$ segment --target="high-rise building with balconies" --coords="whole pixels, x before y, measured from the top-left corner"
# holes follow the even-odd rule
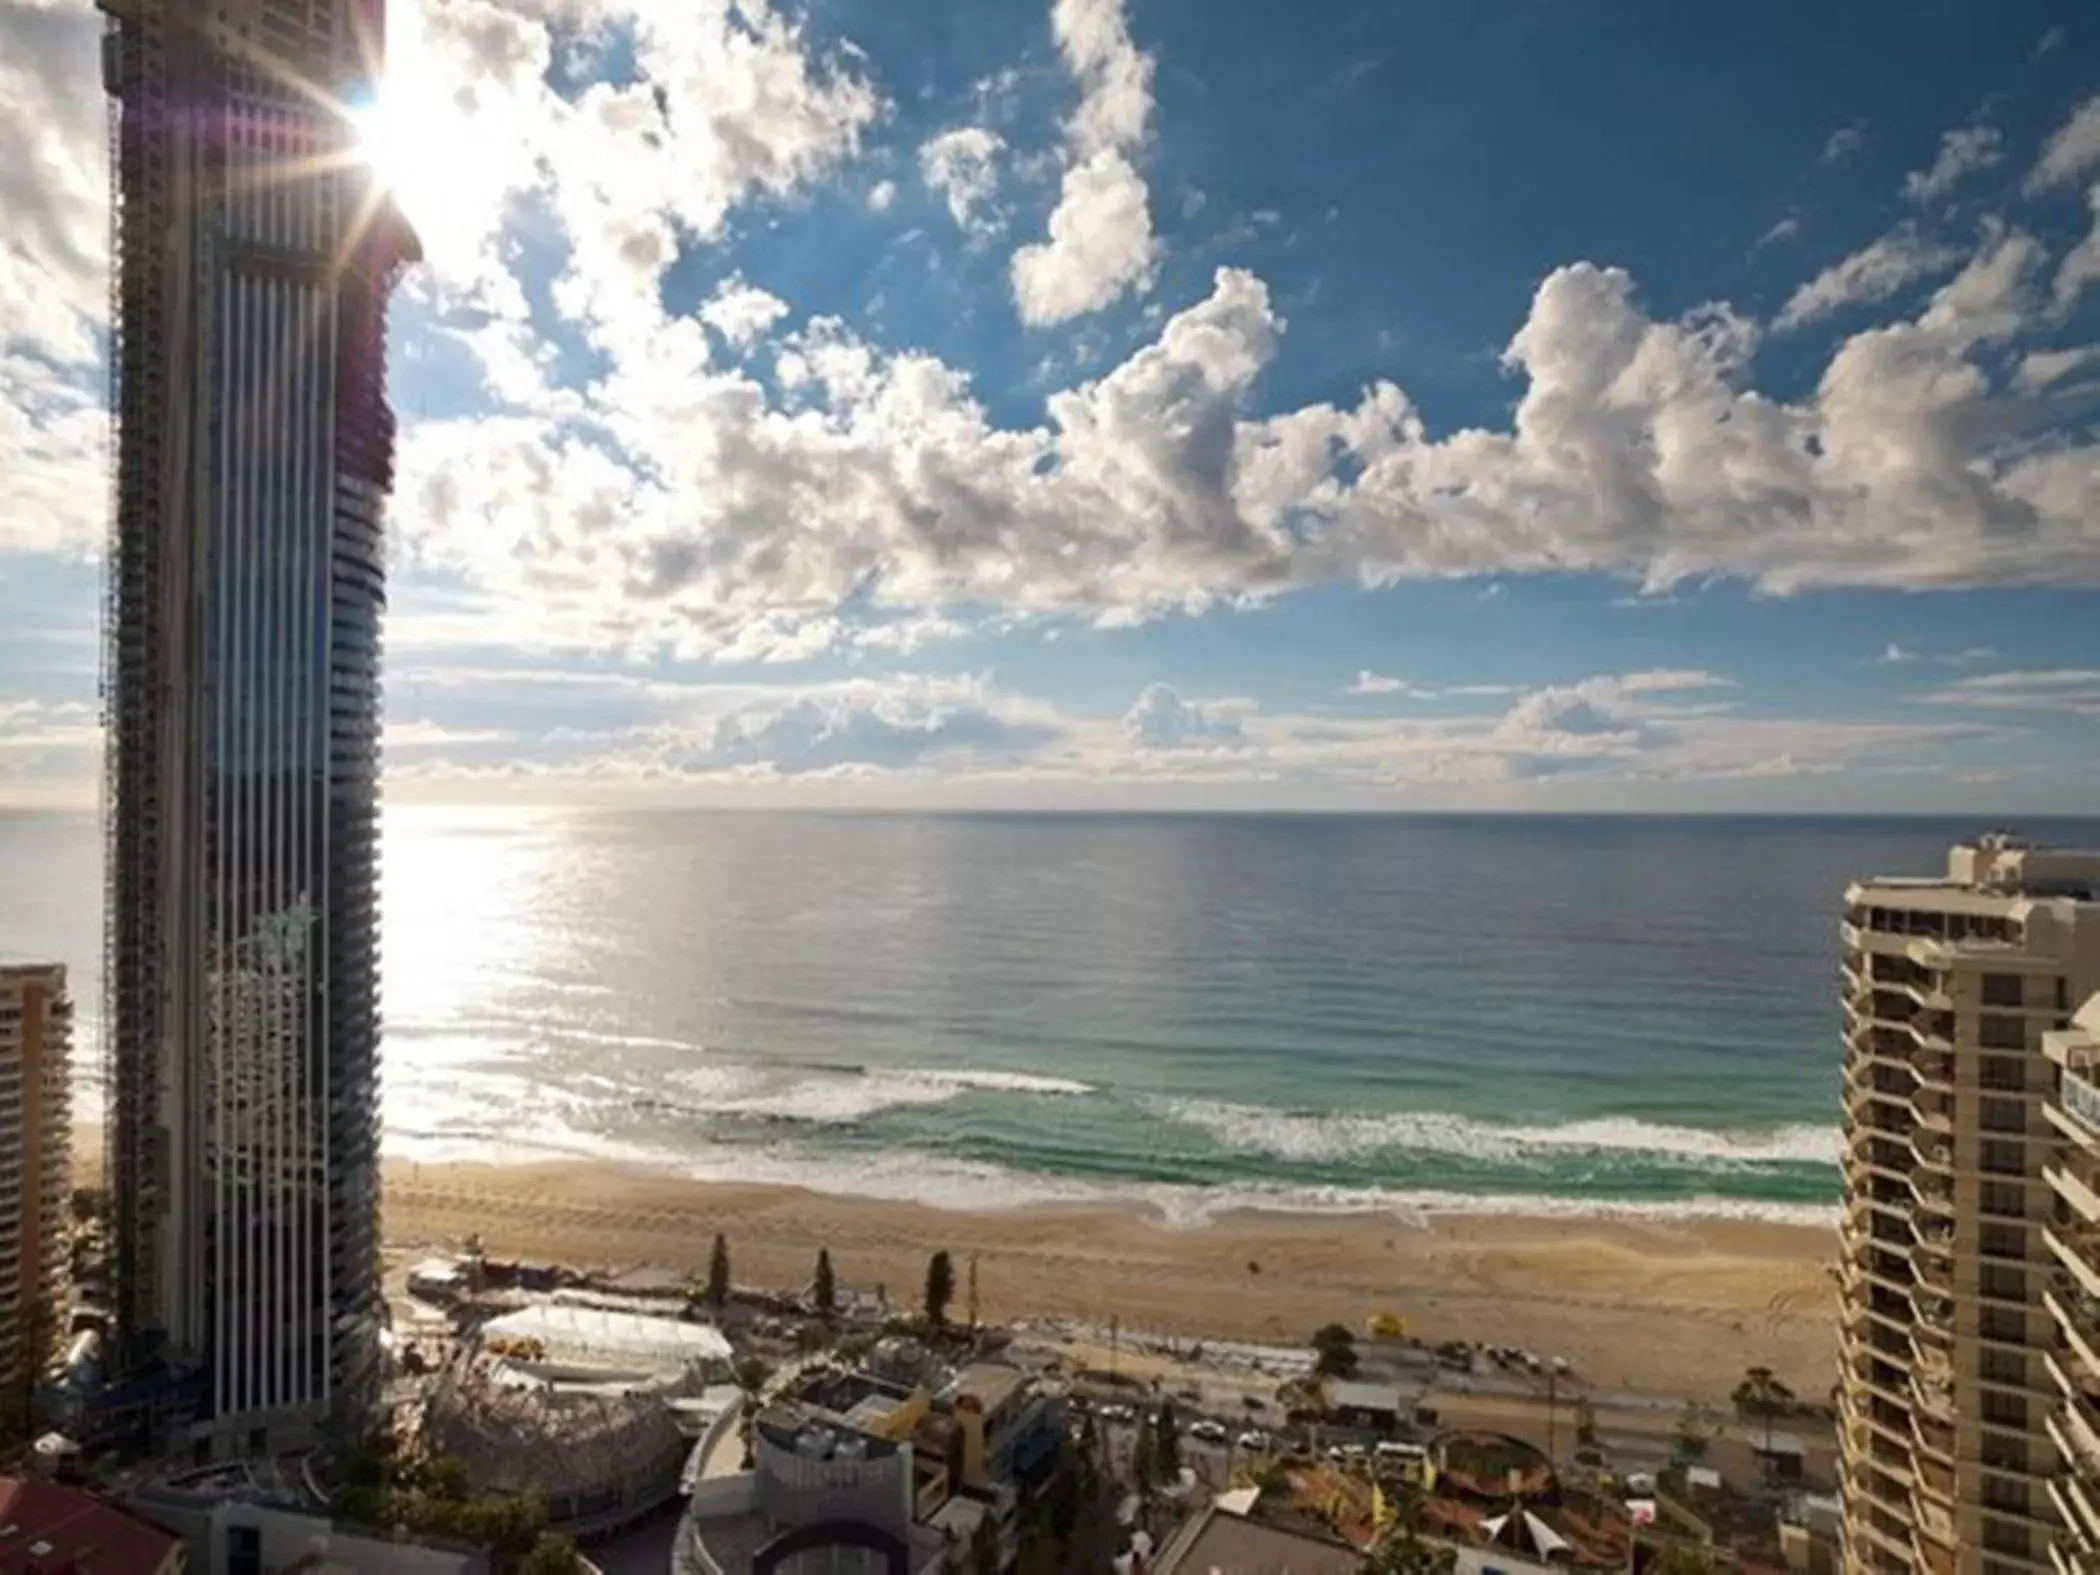
[[[2056,1082],[2042,1043],[2100,983],[2100,855],[2039,848],[1996,834],[1952,849],[1944,878],[1866,880],[1847,890],[1843,938],[1845,1174],[1841,1308],[1840,1448],[1847,1571],[1891,1575],[2027,1575],[2050,1570],[2059,1519],[2051,1486],[2059,1461],[2051,1420],[2063,1397],[2049,1367],[2056,1336],[2051,1300],[2063,1274],[2047,1236],[2054,1206],[2049,1183],[2060,1135],[2044,1108]]]
[[[29,1422],[35,1383],[49,1362],[60,1326],[65,1214],[70,1174],[69,1112],[71,1011],[64,966],[56,964],[0,965],[0,1448],[21,1438]]]
[[[2062,1267],[2062,1280],[2045,1297],[2056,1322],[2059,1347],[2045,1362],[2061,1396],[2056,1413],[2046,1424],[2059,1455],[2059,1473],[2049,1489],[2061,1526],[2051,1554],[2059,1575],[2088,1575],[2100,1566],[2100,995],[2093,996],[2066,1028],[2044,1035],[2045,1054],[2055,1071],[2058,1086],[2045,1112],[2063,1139],[2058,1159],[2048,1174],[2055,1207],[2045,1237]]]
[[[99,0],[109,19],[102,68],[115,109],[112,333],[118,442],[105,626],[108,838],[107,1071],[116,1363],[123,1374],[171,1374],[186,1397],[154,1415],[189,1416],[172,1445],[204,1457],[283,1450],[362,1426],[379,1384],[375,850],[384,502],[392,482],[394,423],[384,395],[386,300],[415,243],[357,150],[352,113],[372,92],[384,52],[382,0]]]

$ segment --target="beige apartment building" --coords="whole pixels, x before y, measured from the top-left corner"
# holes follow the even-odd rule
[[[2044,1360],[2061,1395],[2056,1412],[2046,1424],[2059,1455],[2059,1475],[2049,1490],[2061,1526],[2051,1554],[2059,1575],[2089,1575],[2100,1566],[2100,995],[2095,995],[2076,1015],[2071,1027],[2045,1035],[2045,1054],[2057,1073],[2057,1090],[2045,1111],[2063,1140],[2059,1157],[2048,1176],[2055,1203],[2047,1238],[2065,1277],[2046,1297],[2058,1331],[2057,1351]]]
[[[2047,1113],[2058,1082],[2044,1043],[2100,985],[2100,854],[2036,848],[2008,835],[1952,848],[1944,878],[1864,880],[1847,890],[1843,934],[1845,1201],[1842,1223],[1840,1435],[1846,1566],[1851,1575],[2047,1575],[2059,1566],[2058,1417],[2066,1402],[2055,1368],[2057,1310],[2066,1280],[2052,1226],[2063,1116]]]
[[[53,1351],[64,1257],[64,1219],[70,1175],[69,1058],[72,1013],[63,965],[0,965],[0,1443],[19,1434],[26,1425],[33,1386]]]

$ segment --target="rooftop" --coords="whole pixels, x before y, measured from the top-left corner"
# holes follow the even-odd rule
[[[1028,1381],[1029,1375],[1017,1368],[988,1364],[976,1364],[962,1370],[943,1392],[943,1398],[952,1401],[967,1397],[976,1400],[987,1413],[995,1411]]]
[[[1364,1558],[1358,1550],[1343,1543],[1227,1513],[1211,1507],[1190,1520],[1168,1543],[1153,1566],[1155,1575],[1212,1575],[1212,1571],[1226,1571],[1236,1575],[1356,1575]]]
[[[0,1575],[22,1575],[35,1570],[70,1569],[88,1575],[156,1575],[178,1546],[178,1539],[85,1492],[48,1482],[0,1477]]]
[[[1398,1386],[1359,1381],[1336,1381],[1330,1386],[1331,1404],[1338,1409],[1400,1412],[1403,1408],[1402,1391]]]

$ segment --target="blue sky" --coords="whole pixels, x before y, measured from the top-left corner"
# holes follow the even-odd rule
[[[408,0],[393,7],[391,80],[364,130],[429,251],[396,298],[393,391],[403,426],[389,642],[389,791],[396,796],[742,804],[2085,812],[2100,796],[2100,26],[2073,4],[1625,5],[1327,3],[1307,13],[1227,0],[691,0]],[[92,10],[71,0],[0,0],[0,209],[27,218],[1,249],[0,521],[0,801],[79,802],[92,794],[105,198]]]

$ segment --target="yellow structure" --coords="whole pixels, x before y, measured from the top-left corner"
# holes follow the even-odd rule
[[[1849,1575],[2048,1575],[2057,1557],[2056,1430],[2046,1420],[2064,1398],[2052,1371],[2057,1324],[2050,1297],[2065,1243],[2055,1241],[2049,1173],[2062,1137],[2046,1109],[2057,1071],[2043,1055],[2044,1036],[2100,985],[2100,854],[2040,849],[1999,834],[1951,850],[1943,879],[1862,881],[1848,889],[1843,925],[1845,1203],[1842,1221],[1840,1439],[1844,1566]]]

